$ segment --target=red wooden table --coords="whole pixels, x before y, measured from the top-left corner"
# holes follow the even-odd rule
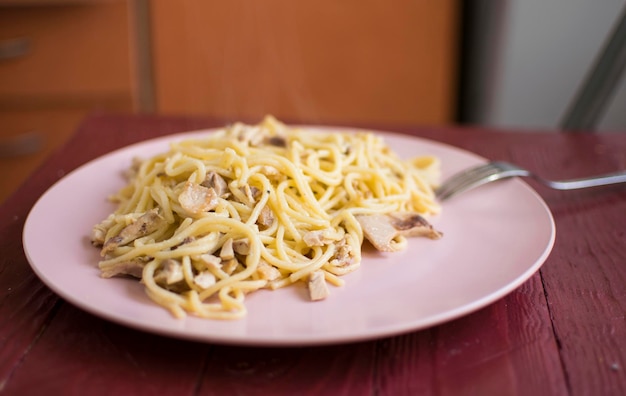
[[[125,145],[161,135],[223,125],[220,121],[201,118],[95,115],[88,119],[66,145],[50,157],[0,208],[0,394],[88,395],[95,394],[255,395],[286,394],[401,395],[405,394],[540,395],[626,395],[626,185],[573,192],[552,191],[530,182],[547,203],[556,220],[557,234],[554,249],[538,273],[506,297],[472,314],[432,328],[388,338],[348,344],[296,348],[228,346],[172,339],[123,327],[77,309],[52,293],[32,271],[22,250],[21,235],[27,213],[41,194],[61,177],[88,160]],[[448,143],[489,158],[509,160],[554,178],[567,178],[626,169],[626,134],[576,134],[495,131],[476,128],[414,127],[396,131]]]

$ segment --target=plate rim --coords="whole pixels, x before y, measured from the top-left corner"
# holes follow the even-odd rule
[[[525,283],[538,271],[548,258],[554,246],[556,238],[556,224],[550,208],[540,195],[532,187],[522,180],[515,180],[530,193],[546,214],[550,228],[549,238],[539,257],[523,273],[518,275],[513,282],[468,304],[438,314],[428,320],[426,324],[415,326],[415,320],[390,326],[384,331],[373,333],[346,334],[305,339],[294,339],[282,340],[262,337],[252,338],[247,334],[240,336],[203,335],[195,333],[186,333],[183,326],[181,331],[170,328],[156,328],[143,322],[126,317],[121,317],[84,303],[67,291],[57,287],[34,261],[28,248],[31,242],[28,237],[37,210],[50,194],[67,180],[88,169],[98,162],[128,152],[132,152],[146,145],[162,144],[166,150],[169,143],[203,134],[214,133],[223,128],[217,127],[178,132],[143,140],[120,147],[98,156],[76,167],[54,183],[39,197],[29,211],[24,224],[22,234],[23,249],[30,266],[40,280],[56,294],[67,302],[93,315],[115,323],[146,332],[181,339],[219,344],[249,346],[281,346],[285,347],[327,345],[377,339],[425,329],[465,316],[501,299]],[[327,131],[356,132],[371,132],[382,136],[409,140],[415,143],[439,146],[442,149],[469,157],[476,161],[487,162],[486,158],[470,151],[447,143],[410,134],[357,127],[341,127],[310,125],[293,125],[290,127]],[[194,318],[196,320],[211,320]]]

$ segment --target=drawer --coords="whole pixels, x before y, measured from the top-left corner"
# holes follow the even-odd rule
[[[76,96],[90,97],[101,94],[112,96],[128,95],[132,90],[131,46],[129,20],[129,7],[126,1],[109,1],[83,5],[71,5],[16,7],[0,7],[0,45],[8,49],[9,55],[0,58],[0,99],[3,105],[12,100],[19,102],[34,97],[44,100]]]
[[[68,139],[78,126],[85,115],[86,109],[53,109],[55,110],[15,111],[8,112],[0,111],[0,170],[0,204],[41,164],[43,160]],[[22,142],[10,149],[5,146],[8,142]]]

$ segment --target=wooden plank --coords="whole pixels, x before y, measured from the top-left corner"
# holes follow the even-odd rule
[[[25,357],[4,388],[6,394],[39,394],[62,395],[104,394],[193,395],[198,379],[201,375],[205,357],[210,345],[170,339],[122,327],[83,312],[65,303],[50,325]]]
[[[6,235],[0,235],[4,238],[0,246],[3,252],[12,252],[3,254],[0,260],[0,267],[2,271],[0,278],[0,393],[9,381],[26,353],[32,346],[46,325],[52,318],[58,298],[49,291],[36,277],[26,262],[25,257],[17,257],[16,253],[21,251],[18,239],[9,237],[5,240]],[[21,220],[15,220],[13,226],[5,228],[9,233],[17,237],[21,235]]]
[[[0,391],[15,386],[30,386],[29,379],[33,373],[27,368],[32,364],[37,364],[39,347],[57,359],[51,366],[39,367],[44,371],[53,368],[60,370],[73,363],[64,359],[58,360],[64,353],[53,354],[48,348],[59,340],[49,338],[50,322],[54,330],[67,317],[55,318],[55,308],[60,300],[38,279],[30,267],[22,249],[21,236],[25,219],[31,207],[42,193],[65,174],[96,156],[103,154],[117,147],[153,136],[198,128],[201,124],[206,126],[207,120],[201,121],[172,119],[161,122],[123,117],[104,120],[94,115],[70,140],[66,149],[61,152],[53,152],[46,162],[24,182],[16,194],[9,197],[0,207],[0,258]],[[70,320],[66,323],[71,326],[72,321],[84,322],[78,311],[74,310],[79,318]],[[66,329],[55,334],[56,338],[62,335]],[[44,344],[37,344],[40,339]],[[23,383],[19,378],[26,378]],[[72,307],[65,307],[61,311],[68,309]]]
[[[53,315],[55,305],[58,300],[38,279],[29,266],[22,249],[21,237],[24,222],[29,209],[38,195],[24,196],[21,200],[13,200],[0,207],[0,274],[0,390],[4,387],[25,354],[31,347]]]
[[[403,336],[380,341],[381,346],[377,355],[377,382],[382,394],[427,394],[450,395],[496,394],[517,395],[540,394],[563,395],[567,394],[561,369],[558,349],[554,336],[539,274],[536,274],[526,283],[505,298],[473,314],[431,329]]]
[[[441,326],[437,331],[439,345],[436,363],[438,383],[441,394],[496,394],[519,395],[537,394],[566,395],[567,391],[560,363],[558,347],[554,337],[540,276],[537,274],[527,282],[504,299],[469,317]]]
[[[359,343],[321,347],[293,348],[243,348],[227,346],[216,347],[211,354],[199,391],[202,395],[227,395],[231,394],[254,395],[318,395],[322,394],[343,395],[360,395],[369,394],[372,386],[375,352],[375,343]]]
[[[622,394],[626,385],[623,346],[626,328],[624,320],[625,283],[624,252],[626,191],[624,187],[572,193],[555,192],[536,186],[557,217],[557,245],[540,273],[503,299],[475,313],[437,327],[379,341],[314,348],[247,348],[208,345],[169,339],[125,328],[91,316],[60,301],[37,280],[21,251],[20,236],[24,218],[37,197],[53,182],[79,165],[114,148],[148,138],[222,123],[202,118],[94,116],[70,139],[65,149],[53,155],[0,209],[0,250],[8,253],[0,257],[0,387],[8,394],[41,392],[71,394],[96,393],[259,394],[513,394]],[[489,157],[497,157],[532,164],[545,175],[564,177],[607,171],[626,165],[626,141],[606,135],[570,138],[562,135],[492,133],[482,130],[452,129],[442,136],[437,128],[422,128],[416,132],[425,137],[440,137]]]
[[[552,255],[555,265],[546,265],[542,271],[546,292],[550,299],[550,310],[557,339],[561,348],[562,359],[570,387],[576,390],[575,394],[617,395],[626,393],[626,350],[623,345],[626,335],[626,233],[626,189],[623,185],[600,189],[571,192],[561,192],[542,189],[542,194],[557,217],[557,237]],[[626,144],[610,139],[604,141],[602,136],[590,136],[583,139],[571,140],[566,137],[556,140],[553,144],[537,147],[532,152],[532,161],[543,174],[566,178],[608,172],[626,168]],[[567,145],[568,150],[559,150],[559,145]],[[519,161],[527,155],[519,153]]]
[[[556,343],[565,374],[566,391],[576,394],[626,394],[626,350],[621,346],[626,336],[625,304],[626,288],[625,246],[626,240],[626,191],[623,185],[575,192],[560,192],[551,190],[532,181],[527,181],[544,197],[557,219],[557,237],[554,249],[541,271]],[[626,143],[617,136],[608,134],[587,135],[572,139],[566,135],[511,131],[507,133],[490,133],[483,129],[464,128],[465,136],[460,136],[458,130],[442,136],[445,140],[491,159],[507,159],[522,165],[529,165],[531,169],[547,177],[570,178],[626,169]],[[425,129],[419,132],[426,137],[437,139],[436,130]],[[542,359],[555,370],[554,356],[546,356]],[[559,383],[558,378],[551,376],[552,387]],[[560,394],[564,389],[554,388],[554,394]],[[532,374],[533,367],[526,367],[528,374]]]
[[[549,301],[550,314],[568,387],[578,394],[626,394],[626,349],[621,345],[626,336],[626,268],[623,264],[626,260],[626,190],[624,186],[612,186],[595,189],[566,192],[551,190],[529,179],[528,181],[546,201],[555,216],[557,233],[554,249],[541,271],[545,291]],[[512,130],[510,135],[473,135],[464,143],[464,147],[492,159],[508,159],[549,178],[562,179],[580,177],[626,169],[626,142],[614,134],[588,134],[573,139],[566,134],[516,133]]]

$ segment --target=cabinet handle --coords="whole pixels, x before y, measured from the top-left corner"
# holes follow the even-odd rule
[[[0,159],[5,158],[9,158],[32,154],[43,148],[43,136],[37,132],[28,132],[19,135],[0,140]]]
[[[31,48],[31,40],[27,38],[13,38],[0,41],[0,60],[8,60],[18,58],[26,55],[30,52]]]

